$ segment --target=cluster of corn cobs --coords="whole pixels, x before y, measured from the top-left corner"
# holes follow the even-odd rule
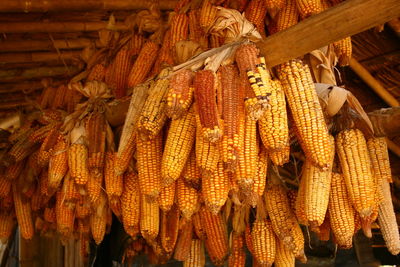
[[[125,257],[130,258],[145,252],[153,263],[164,262],[173,257],[188,266],[204,266],[206,250],[215,265],[244,266],[246,246],[259,265],[294,266],[295,258],[305,261],[303,233],[300,224],[310,227],[323,241],[332,238],[341,248],[351,247],[353,233],[362,228],[366,235],[370,235],[371,225],[377,218],[389,250],[396,255],[400,249],[399,235],[390,195],[390,169],[386,144],[382,138],[365,138],[358,129],[346,129],[336,134],[328,131],[309,68],[298,59],[269,70],[254,44],[243,44],[236,50],[234,63],[220,67],[217,72],[209,70],[171,72],[167,67],[182,62],[174,47],[181,41],[191,40],[204,49],[221,46],[225,41],[222,37],[205,34],[218,4],[244,11],[246,16],[263,34],[266,15],[270,17],[269,32],[279,31],[298,22],[299,15],[292,16],[292,12],[298,12],[306,1],[229,1],[225,3],[214,3],[206,0],[198,9],[187,9],[189,1],[181,1],[171,18],[160,49],[156,39],[135,35],[118,50],[111,59],[94,65],[86,79],[94,86],[104,82],[118,97],[125,96],[127,88],[134,87],[153,75],[160,74],[150,85],[149,93],[130,137],[119,152],[115,152],[112,130],[104,117],[105,100],[86,96],[60,86],[54,98],[45,92],[40,102],[43,110],[28,118],[21,128],[9,137],[11,145],[7,154],[7,166],[0,178],[1,238],[8,239],[17,220],[24,238],[30,239],[36,230],[44,234],[57,232],[63,239],[80,238],[83,253],[87,255],[89,238],[100,244],[112,221],[112,212],[121,221],[126,232],[134,240],[128,248]],[[299,176],[298,190],[288,189],[280,173],[290,160],[291,150],[300,147],[305,156]],[[318,12],[302,13],[302,18]]]

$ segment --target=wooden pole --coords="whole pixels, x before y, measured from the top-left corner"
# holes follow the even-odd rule
[[[86,38],[82,38],[78,39],[67,39],[63,40],[63,39],[54,40],[54,43],[50,40],[7,40],[0,42],[0,53],[12,52],[35,51],[55,51],[55,48],[62,50],[65,49],[81,49],[94,44],[97,48],[101,48],[102,46],[99,40],[92,39]]]
[[[26,12],[70,11],[82,11],[105,10],[124,10],[145,9],[149,8],[151,4],[158,3],[161,10],[172,10],[178,1],[179,0],[164,0],[156,1],[152,0],[148,1],[138,0],[70,0],[52,0],[48,1],[38,0],[2,0],[0,6],[0,12]]]
[[[0,65],[6,63],[12,63],[35,62],[57,61],[61,62],[74,59],[78,60],[81,54],[81,50],[77,50],[75,51],[63,51],[59,54],[56,52],[34,52],[12,53],[0,53]]]
[[[10,93],[19,92],[21,91],[25,93],[30,93],[43,88],[45,87],[41,81],[25,81],[27,82],[15,83],[4,83],[0,84],[0,94],[3,93]],[[55,87],[59,85],[64,84],[68,82],[67,80],[51,80],[51,86]]]
[[[69,66],[67,67],[64,66],[60,67],[41,67],[30,69],[20,69],[0,70],[0,82],[10,82],[40,78],[46,77],[65,76],[71,76],[76,74],[82,70],[82,66]]]
[[[389,106],[395,107],[400,106],[400,105],[399,101],[388,92],[380,83],[380,82],[373,77],[366,68],[361,65],[356,59],[352,58],[350,60],[350,66],[353,71],[368,85],[372,88],[374,92],[378,94]]]
[[[368,113],[368,115],[373,126],[375,135],[381,137],[385,136],[388,137],[392,137],[400,135],[400,107],[395,107],[391,108],[387,108],[376,110],[372,112]]]
[[[36,33],[41,32],[58,33],[77,32],[81,32],[98,31],[107,28],[108,22],[99,21],[97,22],[22,22],[0,23],[0,33]],[[129,29],[127,25],[118,23],[113,27],[113,30],[121,31],[125,31]]]
[[[363,31],[386,22],[400,15],[400,0],[348,0],[321,13],[308,18],[294,26],[270,36],[257,44],[260,49],[261,53],[266,59],[266,64],[270,67],[283,63],[291,59],[302,56],[307,53],[336,41]]]

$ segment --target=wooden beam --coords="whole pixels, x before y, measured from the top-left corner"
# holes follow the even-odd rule
[[[8,40],[0,41],[0,53],[12,52],[35,51],[55,51],[56,48],[61,50],[66,49],[81,49],[94,44],[97,48],[101,48],[102,46],[99,40],[92,39],[86,38],[82,38],[78,39],[68,39],[64,40],[62,39],[58,39],[53,42],[50,40]]]
[[[79,60],[82,50],[76,50],[74,51],[63,51],[59,53],[55,52],[34,52],[12,53],[0,53],[0,65],[10,63],[36,62],[57,61],[62,62],[66,60],[70,60],[74,59]]]
[[[391,108],[388,108],[376,110],[372,112],[368,113],[368,115],[373,126],[375,135],[381,137],[385,136],[388,137],[392,137],[400,135],[400,107],[395,107]]]
[[[260,49],[261,54],[265,56],[267,65],[270,67],[283,63],[294,58],[300,57],[307,53],[336,41],[363,31],[386,22],[399,16],[400,12],[400,1],[396,0],[348,0],[319,14],[312,16],[297,24],[283,31],[272,35],[257,44]]]
[[[0,12],[27,12],[72,11],[82,11],[105,10],[124,10],[145,9],[149,8],[152,3],[158,3],[161,10],[172,10],[178,1],[178,0],[147,1],[139,0],[63,0],[52,0],[48,1],[38,0],[1,0]]]
[[[10,82],[26,80],[38,78],[49,77],[64,76],[64,77],[68,76],[72,76],[76,74],[82,70],[82,66],[69,66],[67,67],[64,66],[60,67],[42,67],[30,69],[18,69],[4,70],[0,70],[0,82]]]
[[[108,23],[101,21],[96,22],[22,22],[0,23],[0,33],[38,33],[43,32],[56,33],[79,32],[83,32],[98,31],[107,27]],[[112,29],[120,31],[125,31],[129,29],[127,25],[118,23]]]

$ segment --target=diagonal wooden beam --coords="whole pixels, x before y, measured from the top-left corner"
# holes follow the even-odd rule
[[[297,24],[283,31],[270,36],[257,44],[261,52],[266,58],[266,62],[269,67],[275,66],[294,58],[300,57],[307,53],[341,39],[356,34],[400,16],[400,0],[348,0],[319,14],[312,16]]]

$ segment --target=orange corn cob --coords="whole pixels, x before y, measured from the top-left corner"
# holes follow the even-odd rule
[[[286,0],[286,4],[283,7],[278,13],[275,19],[276,19],[276,30],[277,32],[282,31],[298,23],[299,19],[299,13],[296,4],[296,0]]]
[[[205,226],[207,238],[206,237],[205,243],[208,253],[213,264],[219,266],[223,265],[228,254],[228,241],[226,224],[220,214],[215,215],[203,206],[200,210],[201,221],[203,226]]]
[[[103,175],[90,175],[89,179],[87,183],[87,194],[90,202],[94,204],[99,200],[100,194],[102,191],[103,179],[104,181]]]
[[[280,10],[281,9],[285,6],[286,2],[286,0],[265,0],[265,5],[266,5],[268,9],[276,9]]]
[[[115,164],[115,174],[118,175],[122,175],[127,170],[129,165],[136,150],[136,140],[137,136],[136,131],[134,131],[129,138],[127,143],[123,150],[116,155]]]
[[[147,76],[157,57],[157,52],[159,48],[158,44],[157,44],[152,41],[147,41],[143,46],[139,54],[130,71],[128,78],[128,84],[127,82],[128,87],[133,87],[143,82]]]
[[[202,128],[204,138],[213,143],[218,141],[222,135],[222,131],[219,120],[219,116],[215,99],[216,99],[215,80],[215,75],[212,71],[208,70],[203,70],[197,72],[194,78],[194,90],[195,100],[197,104],[197,112],[198,112]]]
[[[258,196],[263,196],[265,189],[267,175],[268,163],[268,157],[267,153],[265,149],[261,149],[260,153],[258,154],[257,163],[257,172],[255,176],[253,185],[252,186],[252,192],[253,192]]]
[[[317,235],[319,240],[324,241],[329,241],[330,239],[330,234],[331,230],[330,223],[329,214],[328,212],[323,223],[316,229],[312,229]]]
[[[352,46],[351,37],[347,37],[345,38],[333,43],[336,55],[338,56],[339,65],[342,66],[348,66],[352,55]]]
[[[245,246],[244,235],[233,232],[231,234],[231,252],[228,259],[228,266],[231,267],[240,267],[245,266],[246,255]]]
[[[188,39],[189,21],[188,16],[184,13],[176,13],[171,20],[171,44],[170,44],[173,49],[178,41],[186,40]]]
[[[264,21],[267,11],[267,7],[265,1],[266,0],[251,0],[248,4],[245,10],[245,15],[246,19],[253,23],[261,34],[265,36],[264,25],[265,25]]]
[[[205,256],[204,245],[203,241],[202,241],[198,239],[192,239],[190,247],[190,252],[188,257],[183,263],[183,267],[198,267],[205,266]]]
[[[388,150],[387,144],[385,138],[381,137],[379,138],[371,138],[367,140],[367,145],[371,162],[373,169],[377,187],[379,191],[379,187],[385,179],[390,183],[392,183],[392,178]]]
[[[114,198],[118,198],[121,196],[123,189],[123,179],[122,175],[116,175],[114,169],[115,171],[115,165],[116,153],[112,152],[107,152],[106,155],[106,159],[104,171],[105,186],[106,192],[108,196],[110,199]]]
[[[289,162],[290,152],[290,146],[287,146],[282,149],[283,150],[277,151],[273,151],[269,152],[269,156],[272,162],[276,165],[281,166]]]
[[[11,149],[8,152],[9,159],[8,157],[6,161],[11,161],[9,162],[14,163],[21,161],[33,153],[37,148],[38,143],[39,143],[43,140],[45,135],[44,135],[42,139],[42,136],[40,141],[36,141],[35,140],[36,144],[32,141],[26,136],[17,141],[16,143],[12,145]]]
[[[302,176],[300,179],[300,184],[297,193],[295,201],[295,209],[294,209],[296,217],[300,224],[307,225],[308,225],[308,219],[305,212],[306,208],[305,206],[306,204],[306,178],[305,180],[306,173],[304,172],[309,172],[309,168],[306,168],[305,164],[304,164]]]
[[[204,199],[206,205],[209,210],[214,214],[218,214],[221,208],[225,203],[228,197],[229,189],[229,178],[226,172],[223,167],[223,163],[219,162],[216,170],[209,176],[207,175],[202,177],[202,195]]]
[[[34,143],[39,143],[43,142],[46,137],[51,130],[57,125],[54,124],[50,124],[43,126],[38,129],[37,130],[32,132],[28,137],[29,142]]]
[[[87,147],[83,144],[81,144],[75,143],[70,146],[68,150],[68,165],[70,169],[70,173],[73,178],[75,179],[76,184],[81,185],[85,185],[87,182],[89,178],[88,159],[88,151]]]
[[[277,238],[276,241],[276,254],[274,264],[274,266],[279,267],[294,267],[295,265],[295,257],[293,253],[290,250],[289,251],[281,240]]]
[[[193,100],[193,89],[192,85],[193,73],[191,70],[183,70],[171,76],[167,98],[167,104],[165,112],[166,112],[167,116],[173,119],[177,119],[183,116],[188,110]]]
[[[21,173],[25,164],[24,165],[24,161],[19,161],[7,167],[4,174],[4,178],[8,180],[13,180],[17,178]]]
[[[79,196],[80,196],[78,192],[74,181],[70,176],[68,173],[63,180],[63,185],[61,190],[62,192],[62,200],[65,205],[67,205],[71,203],[75,204],[79,198]]]
[[[115,57],[114,62],[116,71],[115,76],[115,85],[116,85],[114,93],[117,99],[126,96],[127,86],[127,80],[129,73],[130,68],[132,64],[132,50],[129,49],[129,46],[135,37],[132,37],[131,41],[119,51],[118,52]]]
[[[190,219],[195,211],[196,211],[198,203],[198,193],[196,189],[189,185],[187,181],[186,181],[182,177],[178,178],[176,186],[177,186],[176,191],[177,202],[179,209],[181,212],[183,217],[187,219]]]
[[[13,185],[13,197],[15,209],[15,212],[20,230],[21,235],[24,239],[28,239],[28,240],[32,238],[34,234],[34,229],[31,209],[30,202],[24,199],[23,198],[16,185]]]
[[[268,220],[260,220],[254,222],[251,232],[251,237],[253,245],[253,256],[261,266],[271,266],[274,261],[276,252],[276,244],[274,231],[273,231],[271,222]]]
[[[55,209],[56,215],[57,231],[62,237],[67,239],[71,237],[72,234],[74,229],[75,211],[75,206],[74,204],[70,205],[65,204],[64,202],[64,198],[65,194],[60,191],[58,191],[56,197],[56,204]]]
[[[209,41],[209,48],[216,48],[222,46],[224,43],[224,38],[216,35],[210,35],[209,38],[208,43]]]
[[[282,240],[287,248],[295,254],[296,258],[303,260],[305,260],[304,249],[304,238],[301,229],[293,212],[290,207],[285,188],[283,186],[279,180],[275,177],[271,177],[267,182],[267,186],[265,194],[266,206],[274,231],[278,238]]]
[[[217,12],[217,8],[214,6],[212,4],[210,0],[205,0],[204,2],[203,0],[202,6],[200,12],[199,19],[199,23],[205,32],[207,32],[209,27],[211,26],[216,16]]]
[[[157,202],[148,202],[142,195],[141,199],[140,222],[140,230],[141,234],[146,241],[151,244],[155,240],[158,235],[159,231],[159,207]],[[140,177],[139,180],[140,182]]]
[[[363,218],[368,217],[372,212],[376,200],[374,195],[375,189],[374,180],[371,171],[371,164],[368,152],[366,141],[362,132],[356,129],[354,129],[341,131],[336,137],[336,147],[346,184],[347,191],[349,192],[350,198],[355,209],[360,215]]]
[[[323,7],[321,1],[322,0],[296,0],[297,7],[300,14],[302,18],[305,18],[315,14],[317,14],[323,11]]]
[[[167,186],[165,186],[161,189],[160,194],[158,200],[159,205],[160,209],[164,211],[165,212],[169,211],[174,203],[175,197],[176,182],[174,181],[173,183]]]
[[[41,146],[40,145],[39,151],[37,157],[37,164],[41,167],[47,166],[49,162],[51,156],[53,152],[55,146],[58,140],[60,135],[57,129],[52,129],[49,133],[44,140]]]
[[[196,120],[193,108],[181,118],[172,121],[170,125],[162,159],[162,164],[161,168],[163,183],[166,187],[178,179],[181,174],[183,169],[192,149],[195,137],[196,125]]]
[[[246,246],[249,251],[253,256],[254,254],[254,247],[251,236],[251,231],[250,224],[247,224],[245,228],[245,240]]]
[[[355,227],[355,212],[350,200],[348,193],[346,189],[345,181],[342,175],[338,173],[332,173],[332,179],[331,186],[330,199],[328,208],[331,228],[335,238],[336,243],[343,248],[350,248],[352,245],[352,238],[354,233]]]
[[[96,174],[101,172],[103,168],[105,157],[106,127],[106,123],[105,119],[104,114],[100,113],[94,113],[90,115],[86,121],[86,132],[88,143],[88,165],[89,169],[94,170]]]
[[[64,98],[65,100],[66,93],[68,89],[69,88],[65,85],[63,84],[59,86],[58,85],[55,96],[51,104],[51,108],[54,109],[61,109],[62,107],[65,102]]]
[[[201,220],[200,213],[198,212],[196,212],[192,217],[194,232],[195,230],[196,235],[199,239],[204,240],[206,239],[206,231],[202,223],[202,218]]]
[[[4,211],[5,212],[10,212],[14,211],[14,207],[13,194],[12,190],[10,190],[9,194],[3,198],[1,199],[0,204],[0,210]]]
[[[192,241],[193,229],[193,225],[191,221],[186,221],[179,232],[177,241],[174,253],[174,259],[178,260],[179,261],[183,261],[187,260],[190,254],[190,249]]]
[[[43,216],[44,220],[50,223],[56,223],[56,210],[54,206],[52,207],[47,207],[45,208]]]
[[[208,48],[208,41],[204,32],[199,23],[199,19],[200,11],[198,10],[192,10],[188,12],[189,24],[189,39],[196,42],[200,44],[200,46],[204,49]]]
[[[99,63],[95,65],[94,65],[92,69],[90,71],[88,76],[86,80],[89,81],[104,81],[106,69],[103,63]]]
[[[5,212],[0,212],[0,240],[3,242],[7,242],[10,237],[13,231],[15,224],[15,215],[11,213]]]
[[[195,149],[192,149],[188,159],[187,160],[184,168],[182,172],[182,176],[181,176],[186,183],[192,187],[196,189],[199,189],[201,185],[200,186],[201,180],[201,174],[199,166],[197,165],[196,158],[196,154]]]
[[[180,217],[179,213],[179,209],[175,206],[168,212],[164,211],[162,212],[161,227],[160,234],[162,247],[167,253],[171,253],[174,251],[175,245],[177,241],[179,228],[179,221],[180,223],[179,217]]]
[[[78,219],[82,219],[86,218],[90,215],[91,211],[91,204],[87,197],[85,196],[79,195],[79,198],[76,204],[76,218]]]
[[[0,198],[4,198],[9,194],[11,190],[11,186],[12,184],[11,180],[6,179],[4,176],[0,175]]]
[[[131,237],[135,237],[139,232],[140,203],[140,195],[139,188],[138,179],[137,175],[133,172],[128,171],[124,176],[124,187],[123,192],[121,198],[122,220],[123,225],[125,230]]]
[[[109,211],[109,209],[107,203],[107,199],[104,193],[103,192],[100,196],[99,201],[94,207],[93,211],[90,217],[90,227],[92,235],[94,240],[97,245],[101,243],[104,237],[106,230],[107,219]]]
[[[171,45],[171,31],[169,28],[164,35],[163,42],[161,49],[160,49],[158,54],[159,54],[154,64],[152,71],[152,75],[156,75],[159,74],[162,69],[174,65],[174,60],[172,50],[173,52],[173,48]]]
[[[323,112],[321,108],[308,66],[303,64],[300,60],[297,60],[281,65],[278,71],[283,88],[288,101],[296,128],[296,132],[301,145],[306,157],[319,167],[323,169],[328,169],[331,160],[329,134],[325,121]]]
[[[38,192],[41,196],[41,197],[45,199],[51,196],[50,193],[48,186],[48,172],[45,168],[40,174],[38,184]]]
[[[137,144],[137,162],[139,177],[139,182],[141,193],[149,200],[154,201],[157,196],[159,195],[161,183],[161,171],[162,149],[162,135],[160,134],[151,140],[145,141],[138,137]]]
[[[142,47],[146,40],[143,35],[135,34],[133,34],[130,40],[127,44],[127,48],[130,52],[132,56],[138,55],[140,52]]]

